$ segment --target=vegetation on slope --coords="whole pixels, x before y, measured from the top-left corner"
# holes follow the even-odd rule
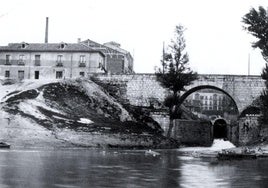
[[[19,91],[14,91],[5,96],[2,108],[5,112],[15,115],[14,117],[20,116],[42,126],[46,129],[60,135],[67,130],[73,135],[64,134],[64,140],[72,142],[70,138],[78,134],[79,139],[76,139],[75,144],[86,146],[125,147],[131,148],[136,147],[150,147],[154,148],[165,147],[175,147],[178,145],[173,140],[163,137],[159,131],[159,127],[155,124],[146,125],[144,122],[140,122],[136,119],[111,97],[105,94],[97,85],[90,81],[80,80],[72,81],[66,80],[59,82],[49,83],[33,89],[27,89]],[[100,140],[93,143],[89,143],[88,138],[84,140],[84,137],[89,137],[96,134],[100,136],[94,138]]]

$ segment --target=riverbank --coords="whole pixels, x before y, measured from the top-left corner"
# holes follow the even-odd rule
[[[253,159],[264,158],[268,158],[268,144],[266,143],[259,144],[248,146],[238,147],[234,146],[231,142],[222,140],[220,139],[216,139],[211,147],[183,147],[179,149],[184,155],[191,156],[195,158],[216,158],[220,160],[234,160]]]
[[[236,160],[249,159],[268,158],[268,144],[262,143],[264,144],[259,144],[252,146],[248,146],[238,147],[236,148],[224,149],[219,152],[218,153],[217,157],[221,160]]]
[[[160,126],[154,121],[147,117],[143,117],[143,114],[138,114],[139,120],[132,113],[128,111],[112,97],[110,96],[91,80],[76,80],[26,81],[9,85],[2,85],[0,95],[1,100],[0,107],[0,127],[2,131],[0,133],[0,141],[11,143],[11,147],[90,147],[113,148],[177,148],[179,145],[175,140],[166,138],[162,134]],[[147,121],[139,121],[145,119]]]

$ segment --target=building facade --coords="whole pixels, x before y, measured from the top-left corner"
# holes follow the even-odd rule
[[[223,93],[219,92],[215,90],[207,89],[203,89],[193,93],[187,97],[183,104],[184,104],[184,106],[191,110],[191,111],[208,115],[221,115],[225,112],[234,113],[236,113],[236,109],[235,105],[229,97]]]
[[[129,52],[121,48],[120,44],[119,44],[115,42],[109,42],[102,44],[100,44],[89,39],[86,40],[81,42],[82,43],[91,48],[102,51],[105,54],[106,58],[106,72],[109,73],[114,74],[118,74],[122,73],[125,74],[130,73],[134,73],[133,68],[133,58]]]
[[[104,73],[106,68],[106,60],[105,55],[102,51],[95,49],[83,44],[77,43],[27,43],[24,42],[20,43],[11,43],[6,46],[0,46],[0,77],[3,79],[16,79],[20,80],[25,79],[55,79],[72,78],[83,77],[91,73]]]

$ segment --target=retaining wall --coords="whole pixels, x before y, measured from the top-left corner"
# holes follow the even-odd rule
[[[173,129],[172,135],[172,139],[173,138],[177,140],[183,144],[193,146],[211,146],[213,142],[213,128],[211,123],[207,121],[201,121],[185,120],[181,120],[177,119],[179,120],[175,120],[175,125]]]

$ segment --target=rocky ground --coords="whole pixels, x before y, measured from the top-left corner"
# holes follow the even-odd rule
[[[2,130],[0,133],[0,141],[8,142],[14,147],[75,147],[79,146],[86,147],[105,147],[128,148],[173,148],[178,147],[178,143],[161,135],[162,131],[158,124],[148,117],[143,117],[142,113],[136,119],[138,111],[133,112],[129,112],[113,98],[92,81],[78,79],[76,80],[64,80],[60,81],[56,80],[46,81],[26,81],[18,83],[2,84],[0,95],[1,100],[0,125]],[[141,119],[147,121],[140,121]]]

